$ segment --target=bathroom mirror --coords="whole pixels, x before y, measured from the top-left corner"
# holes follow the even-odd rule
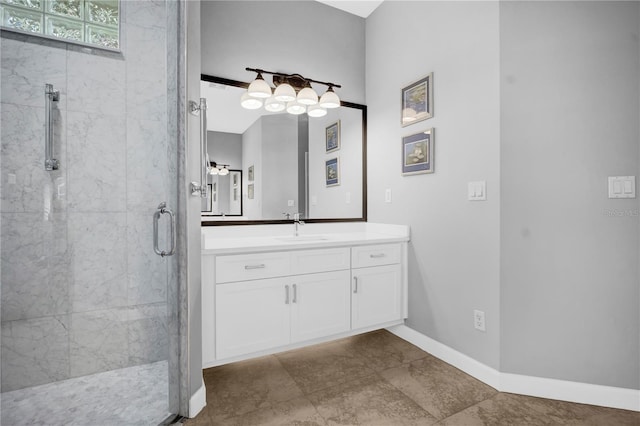
[[[233,218],[242,216],[242,187],[242,171],[238,170],[230,169],[228,174],[224,174],[207,175],[207,184],[208,186],[207,197],[202,199],[202,203],[201,212],[202,216],[226,218],[227,217]]]
[[[240,98],[246,91],[248,83],[206,75],[202,75],[201,96],[207,98],[208,150],[210,161],[239,172],[241,188],[235,192],[241,200],[227,211],[221,203],[221,182],[210,182],[211,199],[203,201],[202,226],[289,222],[295,213],[300,213],[304,220],[310,222],[349,221],[366,221],[366,106],[342,101],[339,108],[327,110],[327,115],[317,118],[280,112],[269,112],[264,109],[248,110],[240,106]],[[232,188],[227,181],[224,185],[224,200],[233,198]]]

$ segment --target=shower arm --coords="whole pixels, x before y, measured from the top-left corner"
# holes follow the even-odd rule
[[[59,102],[59,91],[53,91],[53,84],[46,84],[45,87],[45,160],[44,164],[46,172],[59,169],[59,161],[54,158],[53,147],[54,143],[53,116],[53,102]]]

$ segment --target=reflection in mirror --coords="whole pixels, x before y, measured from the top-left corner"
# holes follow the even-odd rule
[[[230,169],[228,174],[224,174],[207,175],[208,194],[207,198],[203,198],[201,212],[203,216],[237,217],[242,216],[242,171]]]
[[[226,220],[274,222],[290,219],[297,212],[306,220],[366,220],[366,187],[365,170],[366,106],[344,102],[340,108],[327,110],[327,115],[318,118],[310,117],[306,114],[294,115],[285,112],[273,113],[263,109],[248,110],[241,107],[240,98],[246,91],[247,84],[203,75],[201,96],[207,98],[208,150],[210,158],[220,164],[228,164],[229,169],[242,170],[239,213],[230,213],[222,210],[220,186],[211,187],[211,211],[206,211],[207,205],[203,205],[203,224],[214,224]]]

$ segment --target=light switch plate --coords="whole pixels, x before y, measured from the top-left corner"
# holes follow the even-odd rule
[[[468,182],[468,200],[473,201],[482,201],[486,200],[486,181],[477,181],[473,182]]]
[[[609,176],[608,179],[608,198],[635,198],[635,176]]]
[[[288,206],[289,207],[293,207],[294,205],[294,200],[288,200],[287,204]]]
[[[391,203],[392,201],[392,193],[391,189],[386,189],[385,192],[385,202],[387,203]]]

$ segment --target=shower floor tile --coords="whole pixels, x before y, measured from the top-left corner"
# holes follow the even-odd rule
[[[65,426],[70,425],[84,426],[89,425],[109,426],[114,425],[143,425],[158,424],[168,417],[168,365],[166,361],[121,369],[62,381],[4,393],[1,394],[1,424],[14,426],[29,425]]]

